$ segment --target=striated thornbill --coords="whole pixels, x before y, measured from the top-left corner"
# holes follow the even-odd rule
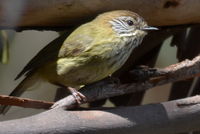
[[[101,14],[92,21],[82,25],[70,34],[63,43],[60,49],[58,56],[53,61],[46,63],[41,64],[37,69],[28,69],[31,70],[35,70],[30,73],[28,73],[27,77],[17,86],[15,90],[11,95],[19,95],[25,90],[33,85],[39,78],[50,82],[56,84],[60,85],[65,86],[75,87],[92,83],[102,79],[112,74],[121,67],[126,61],[130,55],[133,49],[139,45],[142,41],[143,37],[147,34],[145,30],[154,30],[157,28],[149,27],[142,17],[135,13],[130,11],[122,10],[118,10]],[[70,89],[75,97],[79,96],[79,99],[85,97],[74,89],[75,88],[70,88]],[[22,70],[23,73],[28,70]]]
[[[147,26],[147,23],[137,14],[130,11],[118,10],[120,11],[115,11],[104,13],[98,16],[92,21],[88,23],[82,25],[75,30],[64,42],[59,52],[58,58],[57,62],[52,64],[56,64],[57,71],[54,73],[56,74],[51,76],[45,74],[49,74],[49,65],[45,66],[46,70],[42,69],[41,73],[48,79],[57,83],[67,86],[71,86],[73,87],[81,85],[89,84],[96,81],[100,80],[110,75],[120,68],[123,65],[130,55],[133,49],[139,45],[146,34],[146,30],[151,28]],[[47,73],[44,71],[47,70]]]

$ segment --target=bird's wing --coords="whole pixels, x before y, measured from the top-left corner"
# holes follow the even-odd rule
[[[96,27],[97,26],[92,25],[89,23],[88,23],[81,26],[71,33],[72,34],[67,33],[57,38],[51,42],[38,53],[23,69],[17,76],[16,79],[17,79],[23,75],[25,74],[26,76],[31,73],[35,71],[36,69],[40,67],[44,64],[51,61],[56,60],[58,59],[56,58],[66,58],[77,57],[83,55],[87,55],[86,51],[88,50],[92,50],[91,48],[95,46],[97,44],[92,42],[96,39],[97,39],[100,34],[99,34],[102,29],[98,27],[98,31]],[[68,34],[69,36],[67,37]]]
[[[98,35],[94,33],[97,31],[94,28],[94,27],[89,24],[84,24],[78,28],[66,39],[62,45],[62,46],[58,54],[58,57],[61,58],[66,58],[77,57],[83,54],[94,45],[93,42],[95,38],[94,35]],[[90,30],[93,29],[95,30]]]
[[[21,77],[22,75],[26,74],[26,75],[32,72],[39,67],[45,63],[46,63],[52,60],[56,60],[54,59],[57,58],[59,50],[64,41],[68,35],[70,33],[66,33],[62,35],[51,42],[41,50],[40,50],[36,56],[32,58],[29,62],[22,70],[17,76],[15,79],[15,80]]]

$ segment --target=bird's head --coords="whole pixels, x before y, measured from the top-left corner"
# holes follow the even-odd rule
[[[147,24],[142,17],[135,13],[130,11],[124,10],[115,10],[117,11],[112,11],[104,13],[96,17],[95,21],[100,22],[105,26],[110,27],[115,33],[121,37],[142,36],[145,36],[147,32],[148,31],[153,30],[157,30],[157,28],[148,26]]]

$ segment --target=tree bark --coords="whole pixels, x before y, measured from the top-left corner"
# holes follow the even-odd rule
[[[81,89],[83,94],[87,97],[87,102],[91,102],[97,100],[108,98],[110,97],[122,95],[139,91],[144,91],[150,88],[168,83],[177,81],[194,77],[195,76],[199,76],[200,74],[200,56],[196,56],[193,60],[186,60],[176,64],[171,65],[163,69],[142,68],[137,70],[134,70],[130,72],[134,78],[138,78],[139,81],[137,82],[128,83],[124,84],[120,84],[118,80],[117,83],[115,78],[108,78],[89,85],[87,85]],[[50,102],[38,101],[22,98],[20,99],[15,97],[1,96],[0,97],[0,103],[3,105],[15,105],[25,107],[31,106],[33,105],[35,109],[35,104],[38,108],[42,107],[47,108],[54,103]],[[60,100],[54,104],[53,108],[60,107],[72,108],[76,103],[77,102],[73,95],[70,95]],[[37,105],[40,104],[42,105]]]
[[[10,27],[14,28],[18,27],[29,28],[37,28],[46,29],[54,27],[69,27],[85,22],[94,17],[98,14],[106,11],[123,9],[126,10],[131,10],[136,12],[145,18],[145,19],[150,25],[161,26],[175,25],[196,23],[200,23],[200,16],[199,12],[200,6],[200,0],[138,0],[109,0],[104,1],[100,0],[44,0],[17,0],[19,1],[11,0],[0,0],[0,26],[6,28]]]
[[[15,120],[5,121],[0,123],[0,133],[9,134],[20,134],[24,133],[39,134],[75,134],[79,133],[84,134],[119,134],[123,133],[130,134],[134,133],[139,134],[173,134],[183,132],[187,132],[193,130],[200,130],[199,126],[200,124],[200,109],[199,105],[200,101],[200,96],[196,96],[185,99],[174,101],[167,102],[156,104],[151,104],[142,106],[132,107],[125,107],[109,109],[99,110],[93,110],[71,111],[66,111],[62,109],[55,109],[44,112],[40,114],[25,118]]]
[[[141,81],[133,83],[122,84],[118,83],[115,79],[105,79],[95,83],[86,86],[79,90],[87,97],[87,102],[89,102],[115,96],[146,90],[153,87],[177,81],[194,77],[200,75],[200,56],[196,56],[193,60],[186,60],[176,64],[171,65],[163,69],[158,70],[152,69],[154,70],[148,69],[145,71],[138,70],[139,72],[131,71],[132,75],[136,77],[133,78],[137,78],[137,74],[138,74],[139,78],[141,77],[146,78],[144,77],[148,78],[142,82]],[[70,95],[56,102],[52,107],[52,108],[61,107],[71,108],[75,106],[76,104],[76,99],[72,96],[74,95]]]

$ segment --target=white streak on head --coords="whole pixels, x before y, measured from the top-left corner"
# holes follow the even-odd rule
[[[116,32],[119,37],[128,37],[135,36],[139,33],[142,33],[140,32],[141,27],[143,27],[147,25],[145,21],[143,21],[143,18],[134,18],[127,16],[121,16],[117,18],[115,18],[112,20],[108,22],[112,25],[113,30]],[[133,23],[133,25],[130,25],[126,22],[128,21],[132,21]],[[146,33],[142,31],[144,34]]]

